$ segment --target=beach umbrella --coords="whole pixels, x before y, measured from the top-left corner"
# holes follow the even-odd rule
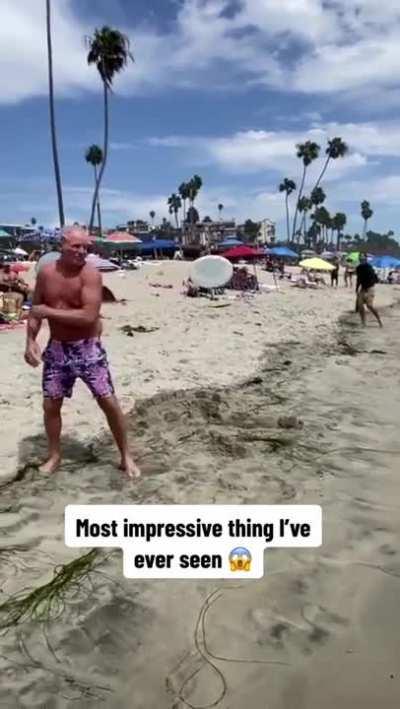
[[[217,245],[218,248],[230,248],[243,245],[243,242],[240,240],[235,238],[231,238],[223,241],[218,244]]]
[[[133,244],[138,243],[136,244],[142,243],[140,239],[134,236],[127,232],[117,231],[110,234],[106,237],[106,242],[111,242],[120,246],[122,244]]]
[[[28,253],[23,249],[19,247],[18,247],[13,250],[13,252],[14,254],[22,256],[28,255]]]
[[[301,261],[299,265],[303,268],[311,270],[324,271],[330,271],[334,270],[334,266],[326,261],[322,259],[317,257],[312,258]]]
[[[325,260],[329,260],[335,258],[336,258],[337,254],[333,252],[329,251],[325,251],[321,253],[320,257]]]
[[[140,239],[128,233],[129,232],[116,231],[106,237],[106,239],[102,240],[107,248],[111,248],[119,251],[121,256],[123,251],[138,247],[142,243]]]
[[[100,271],[105,272],[119,270],[119,268],[117,265],[106,259],[104,259],[97,255],[92,253],[87,256],[86,263],[87,263],[95,268]]]
[[[387,269],[385,268],[394,269],[400,267],[400,259],[387,255],[375,257],[371,260],[371,265],[376,268]]]
[[[237,246],[229,250],[224,253],[224,258],[231,260],[232,259],[252,259],[260,257],[260,251],[254,248],[244,245],[240,245],[242,246]]]
[[[287,247],[283,246],[279,246],[275,247],[272,247],[268,249],[268,254],[284,258],[298,258],[298,254],[291,249]]]
[[[38,272],[47,264],[57,260],[60,258],[61,254],[58,252],[52,251],[54,252],[49,252],[43,255],[38,261],[35,268],[36,273],[40,273]]]

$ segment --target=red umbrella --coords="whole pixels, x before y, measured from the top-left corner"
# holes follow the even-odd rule
[[[241,246],[237,246],[223,253],[223,257],[229,259],[227,260],[234,259],[252,259],[256,258],[260,256],[260,252],[256,249],[245,245]]]
[[[116,243],[122,243],[122,242],[126,243],[130,242],[131,243],[140,243],[141,240],[127,232],[117,231],[107,236],[107,240]]]

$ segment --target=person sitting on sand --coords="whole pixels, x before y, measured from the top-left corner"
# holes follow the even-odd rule
[[[29,298],[31,292],[29,285],[23,279],[19,277],[17,273],[13,272],[9,264],[4,264],[0,263],[0,292],[5,292],[12,291],[23,296],[23,303]]]
[[[64,397],[71,398],[76,379],[80,378],[87,385],[105,415],[121,455],[121,467],[129,478],[139,477],[140,473],[132,458],[128,447],[126,426],[120,406],[114,392],[114,388],[108,366],[107,355],[100,340],[102,329],[100,315],[102,296],[102,276],[95,268],[85,263],[90,241],[87,232],[80,228],[71,228],[63,231],[60,258],[44,265],[38,274],[33,297],[33,304],[28,321],[25,360],[31,367],[39,367],[42,358],[41,351],[36,340],[43,320],[47,318],[50,330],[50,339],[43,355],[44,366],[43,371],[44,419],[48,442],[48,459],[41,468],[41,472],[52,473],[58,468],[61,460],[60,439],[62,423],[61,412]]]

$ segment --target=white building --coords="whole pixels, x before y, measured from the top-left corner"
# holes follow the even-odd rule
[[[268,218],[261,220],[260,227],[258,238],[259,243],[265,244],[271,241],[271,239],[274,239],[276,235],[276,224]]]

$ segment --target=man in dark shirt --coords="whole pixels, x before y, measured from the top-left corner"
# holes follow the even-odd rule
[[[377,282],[377,276],[372,266],[368,263],[367,256],[363,255],[360,260],[360,264],[357,268],[356,272],[357,278],[356,290],[357,298],[357,309],[360,315],[363,326],[366,326],[366,318],[365,305],[375,317],[381,328],[382,326],[382,322],[378,312],[373,306],[375,293],[375,285]]]

